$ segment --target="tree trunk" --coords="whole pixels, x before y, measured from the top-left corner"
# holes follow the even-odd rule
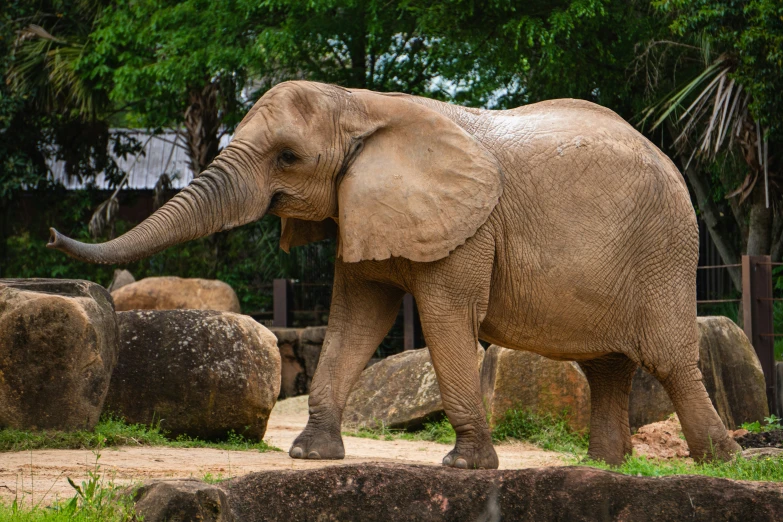
[[[702,172],[692,165],[685,169],[685,174],[695,195],[702,218],[706,224],[711,237],[722,259],[725,264],[740,264],[740,251],[736,248],[731,240],[731,235],[727,233],[721,225],[719,217],[719,212],[715,203],[712,199],[711,192],[708,181],[702,176]],[[742,283],[741,272],[739,268],[729,268],[728,270],[734,286],[737,291],[742,291]]]
[[[190,90],[189,99],[189,106],[185,113],[185,123],[191,170],[196,178],[207,167],[218,154],[219,146],[219,133],[221,121],[218,109],[218,85],[209,81],[203,88]]]
[[[748,227],[749,233],[748,232],[747,255],[766,255],[770,254],[772,226],[772,208],[767,208],[765,204],[764,191],[756,188],[752,197]]]

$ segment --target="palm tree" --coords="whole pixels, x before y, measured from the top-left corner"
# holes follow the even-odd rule
[[[671,86],[658,101],[647,108],[641,119],[641,127],[651,121],[650,131],[663,126],[671,136],[673,149],[681,161],[684,173],[696,197],[698,207],[725,264],[737,264],[742,252],[752,255],[770,255],[779,260],[783,251],[781,237],[783,226],[780,176],[776,175],[779,162],[770,157],[767,134],[755,118],[751,109],[753,98],[743,84],[735,78],[737,58],[730,53],[713,51],[709,38],[703,38],[694,45],[671,42],[651,42],[642,55],[642,59],[655,62],[651,85],[657,91],[659,83],[666,82]],[[732,172],[716,175],[709,169],[719,164],[738,166],[747,173],[739,178]],[[732,270],[732,278],[737,289],[741,287],[739,270]],[[724,193],[725,202],[716,201],[715,194]],[[670,53],[668,59],[662,58],[665,53]]]

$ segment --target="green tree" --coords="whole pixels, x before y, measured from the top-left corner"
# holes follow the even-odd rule
[[[259,49],[256,43],[258,31],[272,21],[267,10],[250,0],[117,0],[111,9],[104,10],[90,36],[91,50],[82,57],[79,67],[85,76],[108,91],[113,102],[126,106],[126,122],[133,126],[157,129],[164,127],[178,128],[184,124],[182,139],[189,155],[192,171],[198,175],[217,155],[222,134],[231,130],[243,116],[253,99],[247,91],[252,75],[258,75]]]
[[[137,144],[122,132],[112,132],[109,127],[111,108],[106,92],[80,76],[77,66],[93,24],[106,2],[91,0],[68,2],[56,0],[43,0],[35,2],[15,1],[7,3],[0,17],[0,73],[4,80],[0,86],[0,217],[0,276],[7,266],[7,239],[13,232],[11,202],[23,190],[48,190],[53,182],[47,164],[47,160],[63,160],[66,175],[88,181],[101,172],[116,181],[123,175],[110,152],[121,155],[137,151]]]
[[[380,91],[397,91],[428,96],[445,96],[432,81],[441,75],[447,50],[442,38],[428,36],[420,30],[420,12],[414,3],[362,0],[269,0],[264,4],[282,20],[279,24],[266,28],[260,35],[261,55],[268,75],[264,78],[263,87],[284,79],[305,79]]]
[[[683,170],[694,193],[697,204],[724,261],[729,264],[739,263],[740,254],[760,255],[771,254],[775,261],[783,257],[783,206],[781,202],[781,159],[774,153],[783,141],[783,24],[783,5],[776,1],[756,0],[737,2],[706,0],[695,2],[677,0],[653,2],[658,10],[669,17],[672,40],[653,42],[647,47],[648,59],[654,61],[658,84],[654,86],[664,95],[647,113],[648,118],[654,117],[653,126],[663,126],[684,164]],[[737,289],[741,284],[738,271],[734,271],[733,278]]]

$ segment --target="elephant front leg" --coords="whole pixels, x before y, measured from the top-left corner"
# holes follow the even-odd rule
[[[296,438],[289,452],[291,458],[328,459],[342,459],[345,455],[341,434],[342,413],[350,392],[363,369],[392,325],[398,313],[403,292],[395,288],[371,282],[351,280],[348,276],[337,273],[335,277],[329,323],[318,365],[312,381],[309,402],[309,419],[304,431]]]
[[[427,306],[420,306],[424,332],[438,380],[445,413],[455,430],[457,440],[454,448],[443,460],[443,465],[466,469],[497,469],[499,464],[493,445],[480,390],[480,380],[476,354],[478,323],[473,309],[455,313],[427,312]]]

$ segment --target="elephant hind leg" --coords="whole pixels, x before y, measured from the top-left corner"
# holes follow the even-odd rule
[[[673,403],[681,424],[692,457],[698,462],[716,459],[729,460],[742,449],[728,434],[727,430],[712,404],[702,380],[702,375],[695,360],[688,364],[673,367],[666,376],[654,370],[653,375],[661,382]]]
[[[633,376],[638,365],[624,354],[614,353],[595,359],[578,363],[586,376],[590,387],[591,399],[590,438],[588,452],[589,457],[596,460],[602,460],[611,465],[621,465],[626,455],[630,455],[632,450],[631,443],[628,413],[630,392]]]

